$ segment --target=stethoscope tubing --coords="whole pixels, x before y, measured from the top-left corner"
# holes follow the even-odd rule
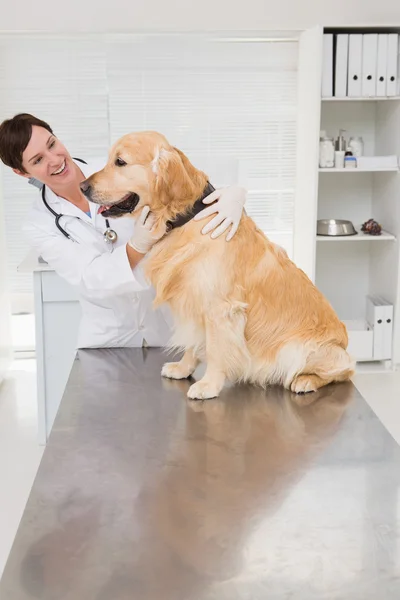
[[[60,219],[66,215],[57,212],[51,208],[46,199],[46,187],[43,183],[42,191],[41,189],[42,200],[46,208],[55,218],[55,224],[58,229],[63,235],[63,236],[72,241],[74,241],[70,235],[60,224]],[[106,230],[103,235],[104,239],[107,243],[115,243],[117,240],[117,235],[115,231],[110,228],[110,224],[108,219],[105,220],[106,226]],[[87,164],[84,160],[76,158],[73,159],[85,164]]]

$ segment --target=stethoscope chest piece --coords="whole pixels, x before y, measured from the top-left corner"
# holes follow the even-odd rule
[[[117,241],[118,237],[117,233],[112,229],[108,227],[104,233],[104,240],[108,243],[114,244]]]

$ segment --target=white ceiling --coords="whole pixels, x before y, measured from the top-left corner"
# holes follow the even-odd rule
[[[20,0],[16,3],[9,0],[0,0],[0,31],[120,32],[143,30],[243,30],[302,29],[318,24],[327,25],[367,25],[400,24],[400,3],[396,0],[306,0],[245,0],[208,0],[194,1],[192,7],[190,0],[119,0],[115,2],[100,0],[69,0],[59,3],[52,0],[41,0],[37,3],[30,0]]]

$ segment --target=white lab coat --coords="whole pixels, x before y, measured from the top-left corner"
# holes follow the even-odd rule
[[[109,219],[110,225],[118,234],[118,240],[114,245],[104,242],[103,234],[106,228],[105,219],[97,213],[99,205],[89,202],[91,218],[69,202],[55,194],[46,185],[46,201],[56,212],[64,215],[59,224],[70,234],[75,241],[68,240],[56,227],[55,218],[44,205],[40,191],[23,228],[29,241],[39,255],[64,279],[78,290],[82,312],[77,348],[122,347],[140,347],[145,343],[150,346],[164,346],[171,338],[172,319],[168,306],[153,311],[152,304],[155,294],[154,290],[146,280],[140,263],[133,271],[129,264],[125,247],[132,234],[134,221],[130,218]],[[87,164],[76,163],[86,177],[101,169],[106,162],[97,160]]]

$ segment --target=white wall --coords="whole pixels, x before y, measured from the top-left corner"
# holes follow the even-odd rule
[[[3,204],[1,178],[0,172],[0,385],[7,369],[8,369],[11,358],[11,315],[8,288],[7,268],[6,257],[6,247]]]
[[[18,30],[35,31],[76,31],[85,32],[151,30],[227,30],[304,29],[317,24],[338,26],[351,24],[368,25],[391,24],[400,23],[400,3],[396,0],[310,0],[248,0],[244,2],[240,0],[194,0],[192,6],[190,0],[119,0],[115,3],[103,0],[72,0],[59,4],[51,0],[43,0],[36,2],[29,0],[21,0],[17,2],[7,2],[7,6],[1,12],[0,30],[7,31]],[[3,7],[7,0],[2,0]]]

